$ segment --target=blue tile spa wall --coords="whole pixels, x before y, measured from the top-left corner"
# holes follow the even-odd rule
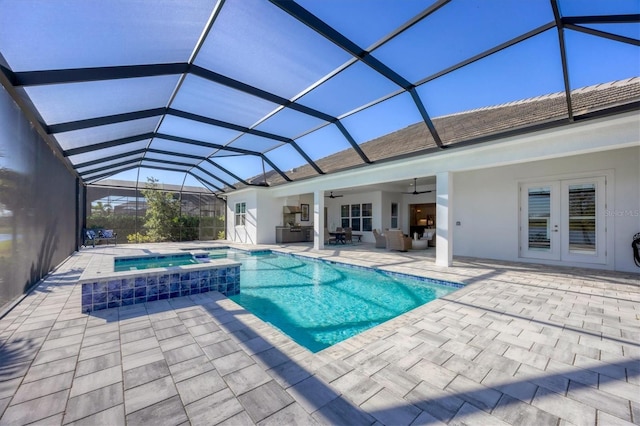
[[[235,266],[199,270],[174,272],[164,271],[156,273],[149,273],[134,277],[118,278],[114,277],[82,283],[82,312],[87,313],[99,310],[148,302],[190,295],[217,291],[227,296],[238,294],[240,290],[240,266]]]

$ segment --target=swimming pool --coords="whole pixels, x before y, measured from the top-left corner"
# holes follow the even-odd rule
[[[463,286],[456,283],[434,282],[363,268],[357,268],[271,253],[247,254],[231,251],[226,255],[240,262],[241,292],[229,298],[258,317],[278,328],[297,342],[315,353],[424,304],[450,293]],[[222,256],[222,250],[212,250],[218,256]]]

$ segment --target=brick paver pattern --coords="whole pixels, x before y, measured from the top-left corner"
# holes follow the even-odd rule
[[[434,266],[433,249],[394,254],[367,244],[316,251],[303,244],[268,248],[441,279],[465,282],[467,287],[320,352],[311,353],[219,293],[211,293],[81,314],[78,278],[89,263],[106,254],[139,253],[143,246],[87,248],[73,254],[0,321],[0,425],[46,424],[279,425],[293,424],[396,425],[428,424],[553,425],[640,425],[640,274],[457,258],[450,269]],[[149,249],[185,247],[167,244]]]

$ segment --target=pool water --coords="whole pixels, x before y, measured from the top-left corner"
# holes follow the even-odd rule
[[[164,268],[168,267],[189,265],[198,263],[198,261],[194,259],[192,255],[181,255],[165,256],[149,257],[126,259],[114,259],[114,270],[115,272],[156,268]]]
[[[224,249],[217,249],[209,251],[209,258],[212,259],[217,259],[221,258],[234,257],[236,253],[235,251]]]
[[[241,293],[230,298],[261,319],[277,327],[297,342],[314,352],[319,351],[382,323],[421,305],[455,291],[458,287],[435,284],[411,278],[394,276],[383,272],[302,259],[298,257],[272,254],[250,255],[229,251],[227,255],[241,262]]]

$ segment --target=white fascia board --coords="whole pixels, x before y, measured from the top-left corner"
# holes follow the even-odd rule
[[[538,132],[517,137],[513,137],[458,149],[451,150],[436,171],[463,171],[557,158],[636,146],[640,146],[640,116],[636,112],[618,116],[606,118]]]

